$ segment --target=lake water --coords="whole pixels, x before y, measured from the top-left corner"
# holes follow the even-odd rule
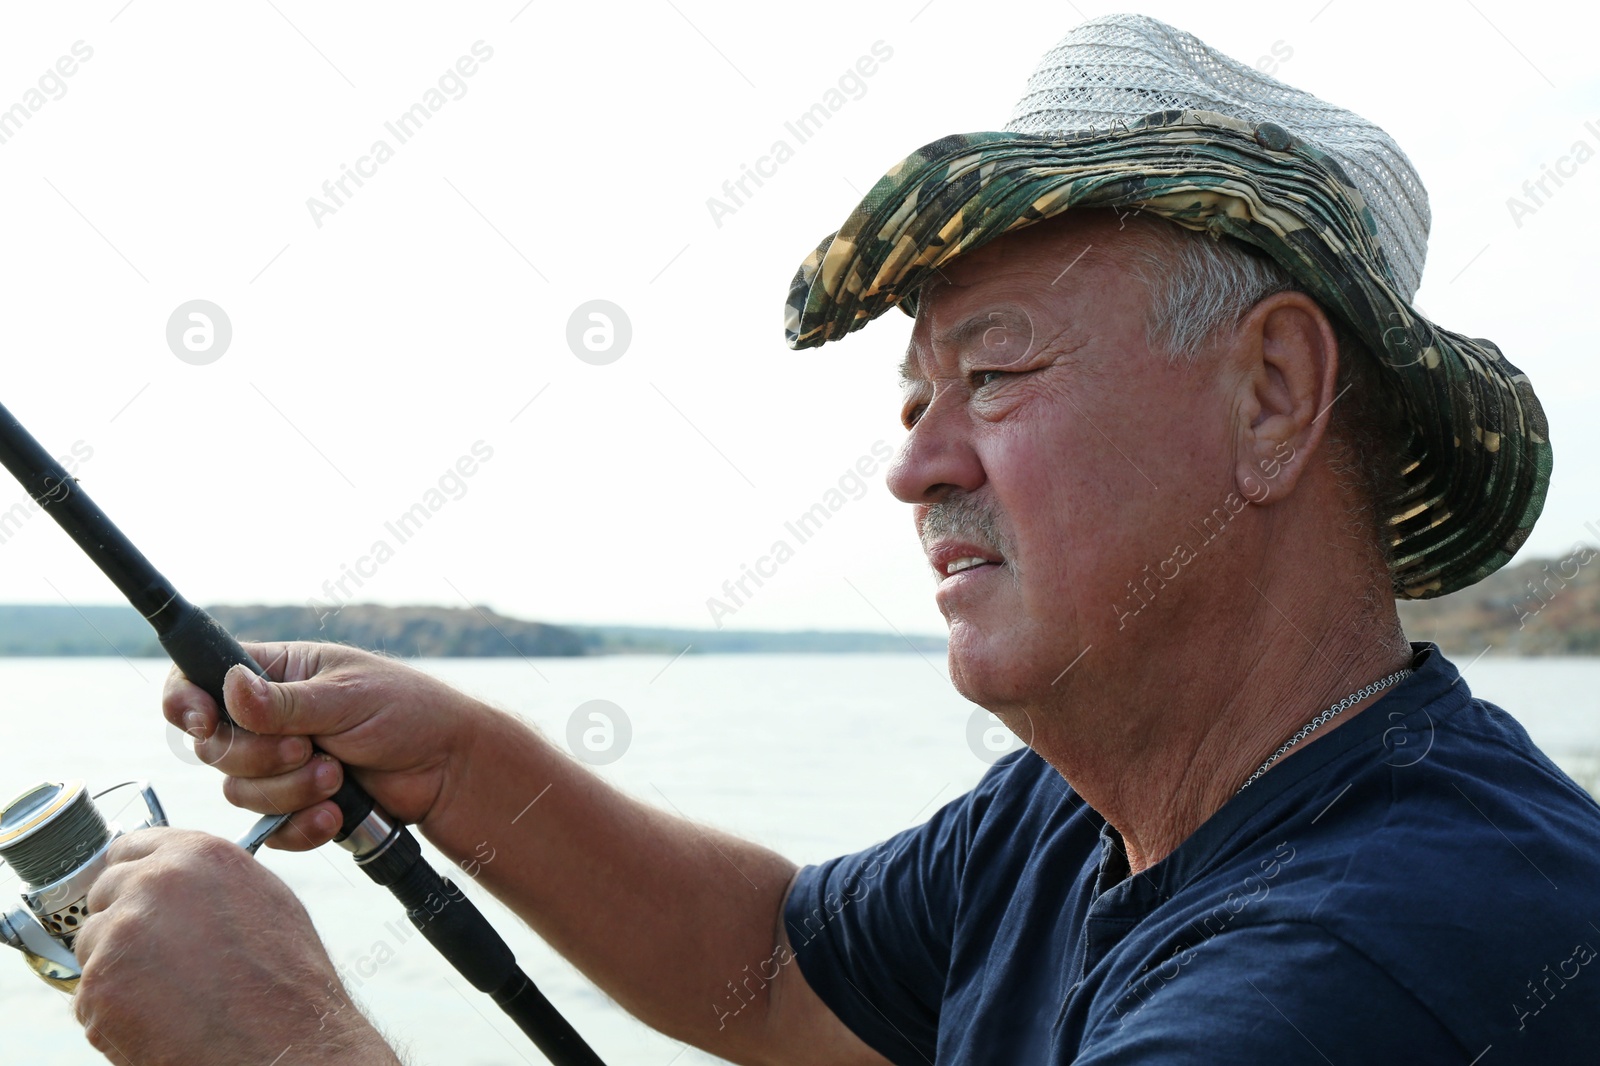
[[[620,756],[597,771],[623,789],[660,805],[662,796],[686,815],[760,842],[802,863],[865,847],[918,821],[975,784],[988,765],[972,748],[975,708],[951,689],[941,659],[906,656],[713,656],[421,661],[418,665],[485,700],[523,715],[559,742],[580,705],[607,700],[625,713],[633,735]],[[9,743],[0,764],[0,796],[9,797],[41,779],[84,778],[94,791],[134,777],[155,783],[173,824],[238,837],[253,819],[222,801],[215,772],[196,764],[158,714],[164,660],[0,660],[0,690],[6,694]],[[417,1066],[482,1066],[545,1062],[487,998],[472,990],[407,924],[397,904],[355,869],[347,853],[332,847],[310,854],[263,853],[263,860],[300,894],[359,1002]],[[1600,753],[1600,659],[1485,660],[1465,670],[1472,690],[1514,712],[1548,753],[1593,787]],[[524,968],[611,1066],[686,1066],[719,1061],[657,1034],[631,1019],[531,935],[509,911],[470,883],[467,890],[510,942]],[[84,1041],[65,996],[35,979],[13,952],[0,953],[0,994],[12,1026],[0,1041],[3,1062],[50,1066],[104,1062]],[[17,878],[0,869],[0,894],[14,906]]]

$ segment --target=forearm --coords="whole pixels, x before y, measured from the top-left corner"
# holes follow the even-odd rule
[[[767,1061],[765,1024],[769,982],[783,960],[774,958],[778,912],[795,866],[766,848],[690,823],[623,794],[508,714],[477,715],[468,752],[421,828],[431,841],[522,916],[538,933],[629,1011],[664,1032],[736,1061]]]

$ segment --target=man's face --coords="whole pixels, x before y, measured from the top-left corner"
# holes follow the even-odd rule
[[[1061,697],[1077,682],[1127,667],[1168,639],[1214,593],[1200,573],[1180,573],[1155,593],[1151,609],[1143,610],[1132,588],[1172,557],[1176,544],[1200,539],[1191,528],[1232,490],[1232,444],[1227,377],[1208,366],[1175,366],[1146,345],[1148,291],[1127,270],[1131,244],[1150,239],[1134,227],[1168,222],[1120,221],[1108,212],[1081,212],[1023,229],[956,260],[924,291],[905,367],[908,378],[903,417],[910,431],[890,470],[889,485],[899,498],[915,505],[915,516],[938,583],[937,602],[949,624],[951,676],[962,693],[995,711]],[[1204,570],[1204,558],[1188,563],[1192,571]]]

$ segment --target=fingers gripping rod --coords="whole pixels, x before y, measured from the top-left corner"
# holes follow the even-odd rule
[[[509,947],[463,893],[422,858],[420,846],[408,828],[386,815],[347,772],[334,800],[342,813],[342,826],[336,838],[374,882],[388,888],[404,906],[412,923],[476,989],[489,993],[555,1066],[604,1066],[599,1058],[518,966]],[[164,649],[184,674],[213,698],[224,720],[223,679],[232,667],[239,664],[265,678],[265,672],[208,613],[188,602],[94,503],[73,478],[4,407],[0,405],[0,461],[24,487],[34,501],[56,521],[153,627]],[[287,815],[262,821],[247,839],[259,844]]]

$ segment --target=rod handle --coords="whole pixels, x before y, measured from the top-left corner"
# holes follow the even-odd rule
[[[229,670],[240,664],[263,678],[268,677],[265,669],[246,653],[238,641],[208,613],[179,596],[159,612],[163,624],[157,626],[160,643],[185,676],[212,697],[224,722],[234,724],[225,707],[223,695],[223,682]]]

